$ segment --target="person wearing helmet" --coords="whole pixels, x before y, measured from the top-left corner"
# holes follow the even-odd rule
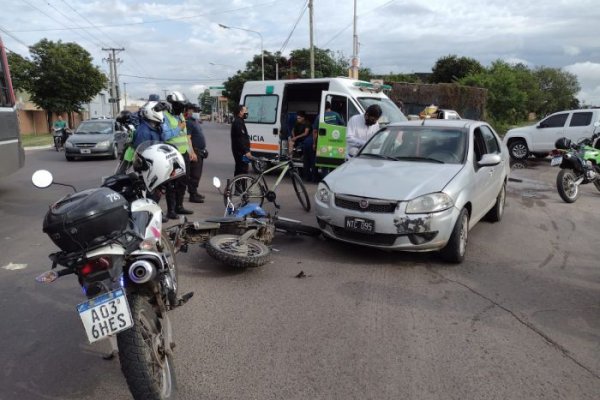
[[[162,141],[162,132],[161,127],[164,119],[163,110],[159,102],[154,101],[150,101],[144,105],[140,111],[142,119],[136,130],[135,136],[133,140],[133,148],[136,149],[142,143],[146,141]]]
[[[161,185],[185,175],[185,163],[182,156],[174,147],[164,143],[149,141],[145,141],[136,150],[133,161],[133,167],[134,171],[140,174],[148,191],[153,192],[157,190]]]
[[[184,95],[176,90],[167,95],[167,101],[172,107],[172,111],[166,110],[164,112],[163,137],[165,142],[175,146],[183,157],[185,164],[186,175],[171,181],[167,187],[166,196],[168,212],[167,217],[171,219],[177,219],[179,214],[193,214],[193,211],[184,208],[183,203],[189,177],[190,161],[197,161],[197,157],[193,149],[190,138],[187,133],[186,126],[186,122],[183,116],[185,106],[188,102]]]
[[[358,114],[351,117],[348,121],[346,137],[346,156],[348,157],[352,148],[360,149],[371,137],[374,133],[378,131],[380,127],[378,121],[382,114],[382,110],[380,106],[376,104],[371,104],[366,110],[364,115]]]

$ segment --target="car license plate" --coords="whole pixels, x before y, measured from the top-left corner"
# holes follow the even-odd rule
[[[80,149],[80,153],[83,154],[90,154],[91,152],[91,150],[89,149]]]
[[[375,221],[368,219],[356,217],[345,217],[345,229],[358,232],[372,234],[376,231],[374,229],[375,225]]]
[[[553,158],[552,158],[551,162],[551,166],[557,166],[561,164],[562,162],[562,156],[557,156]]]
[[[92,343],[129,328],[133,325],[130,309],[123,289],[119,289],[104,294],[76,306],[79,313],[88,337],[89,342]]]

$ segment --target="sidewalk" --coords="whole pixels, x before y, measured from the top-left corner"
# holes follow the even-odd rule
[[[53,147],[53,145],[44,145],[42,146],[36,146],[24,147],[24,149],[25,151],[32,150],[49,149]]]

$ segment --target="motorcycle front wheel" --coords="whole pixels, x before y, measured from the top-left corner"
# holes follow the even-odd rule
[[[267,263],[270,257],[270,250],[268,246],[256,240],[250,239],[245,240],[243,243],[239,242],[240,236],[223,234],[212,237],[206,244],[206,248],[209,255],[227,265],[238,268],[252,268],[261,266]]]
[[[59,137],[54,137],[54,142],[55,150],[58,152],[61,146],[61,138]]]
[[[140,295],[132,294],[128,298],[130,308],[134,324],[131,328],[117,334],[117,339],[121,369],[126,380],[130,391],[135,400],[166,400],[174,398],[176,382],[172,358],[167,353],[166,348],[171,345],[165,342],[165,333],[170,327],[162,326],[154,307],[150,304],[149,299]]]
[[[578,178],[577,174],[573,170],[567,169],[561,169],[557,176],[557,189],[560,196],[565,202],[570,203],[574,203],[579,196],[579,185],[575,183]]]

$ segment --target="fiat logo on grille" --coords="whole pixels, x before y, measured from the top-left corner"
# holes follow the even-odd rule
[[[359,202],[359,207],[362,209],[367,209],[369,206],[369,201],[365,199],[361,199]]]

